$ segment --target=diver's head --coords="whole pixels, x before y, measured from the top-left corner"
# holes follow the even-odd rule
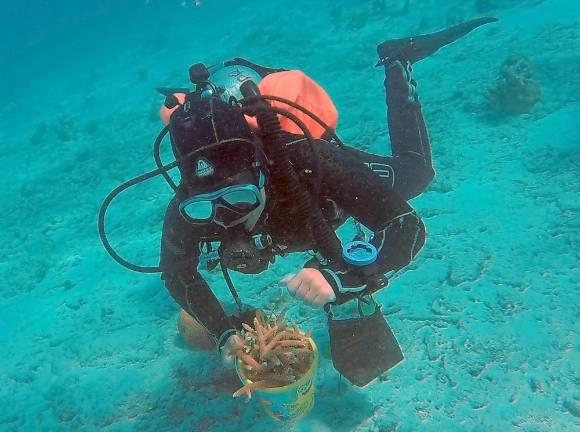
[[[264,209],[266,203],[265,182],[265,174],[259,171],[257,179],[254,173],[244,170],[238,174],[227,178],[225,182],[212,188],[202,191],[190,188],[188,197],[181,201],[179,208],[183,217],[191,223],[197,225],[205,225],[212,224],[226,229],[244,227],[249,233],[258,221]]]
[[[239,109],[214,96],[206,98],[196,98],[194,94],[190,94],[183,105],[171,116],[170,127],[173,149],[181,175],[181,188],[186,196],[179,205],[182,216],[191,223],[201,225],[214,224],[226,229],[243,226],[250,231],[260,217],[265,206],[265,196],[266,170],[256,144],[256,138]],[[195,152],[191,157],[186,156]]]

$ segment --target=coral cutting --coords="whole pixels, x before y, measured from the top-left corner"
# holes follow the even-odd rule
[[[238,365],[240,376],[247,379],[247,383],[233,394],[234,398],[245,394],[251,398],[252,391],[257,389],[281,387],[291,384],[302,377],[310,369],[314,356],[310,339],[311,331],[302,332],[295,323],[288,323],[285,319],[285,314],[281,314],[277,319],[273,314],[268,320],[263,311],[258,310],[253,321],[253,326],[246,323],[242,324],[242,340],[232,347],[231,352],[238,357]]]

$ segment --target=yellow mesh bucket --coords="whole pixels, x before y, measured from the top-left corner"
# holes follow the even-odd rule
[[[315,385],[316,372],[318,368],[319,352],[314,342],[310,337],[309,341],[314,354],[312,363],[308,371],[299,379],[295,382],[285,386],[259,389],[253,390],[252,392],[267,414],[274,419],[282,421],[296,421],[308,414],[314,405]],[[238,374],[243,385],[253,382],[244,376],[244,372],[239,361],[236,366]]]

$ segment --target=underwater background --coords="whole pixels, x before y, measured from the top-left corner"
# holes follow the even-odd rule
[[[244,1],[116,0],[0,2],[0,167],[1,171],[0,312],[0,431],[488,431],[571,431],[580,428],[579,343],[580,5],[576,0],[502,0]],[[274,422],[255,403],[231,398],[239,383],[233,373],[221,367],[213,353],[193,352],[180,339],[175,325],[179,310],[157,275],[140,275],[117,265],[104,251],[97,233],[97,216],[102,199],[119,183],[154,168],[152,144],[162,126],[157,113],[163,100],[155,86],[188,86],[188,66],[198,62],[212,64],[238,55],[268,66],[302,69],[324,86],[340,112],[338,133],[347,144],[383,154],[390,152],[386,125],[382,68],[374,68],[377,44],[386,39],[433,31],[486,14],[500,18],[414,66],[414,72],[432,142],[436,177],[426,192],[411,202],[426,222],[429,237],[426,247],[407,271],[377,296],[406,356],[406,361],[362,390],[340,380],[327,355],[322,358],[317,381],[316,405],[308,417],[293,426]],[[159,177],[122,194],[113,204],[106,223],[111,240],[123,255],[142,264],[157,265],[162,218],[172,192]],[[259,276],[233,275],[244,302],[273,311],[289,306],[289,314],[323,346],[328,342],[324,313],[293,303],[278,280],[303,265],[304,254],[282,259]],[[219,272],[205,275],[220,298],[232,304]],[[162,158],[171,160],[167,144]]]

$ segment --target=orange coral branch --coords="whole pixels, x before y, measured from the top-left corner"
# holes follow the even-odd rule
[[[244,337],[243,349],[236,349],[240,362],[240,373],[252,382],[236,392],[238,396],[245,393],[251,398],[251,390],[270,386],[274,387],[290,384],[303,375],[309,369],[313,357],[307,354],[312,353],[309,340],[312,331],[303,334],[295,323],[288,324],[285,320],[285,313],[277,318],[272,316],[268,319],[262,311],[258,311],[253,321],[254,326],[243,323],[242,333]]]
[[[252,390],[255,390],[261,388],[265,388],[267,383],[266,379],[261,381],[253,382],[246,385],[239,389],[235,392],[233,393],[233,397],[238,397],[242,395],[242,394],[246,394],[250,399],[252,396]]]
[[[248,332],[252,333],[256,333],[255,332],[254,328],[253,328],[249,325],[246,323],[242,323],[242,327]]]
[[[258,370],[262,369],[262,366],[250,355],[243,353],[242,352],[239,356],[242,361],[243,362],[247,365],[252,367],[254,370]]]

